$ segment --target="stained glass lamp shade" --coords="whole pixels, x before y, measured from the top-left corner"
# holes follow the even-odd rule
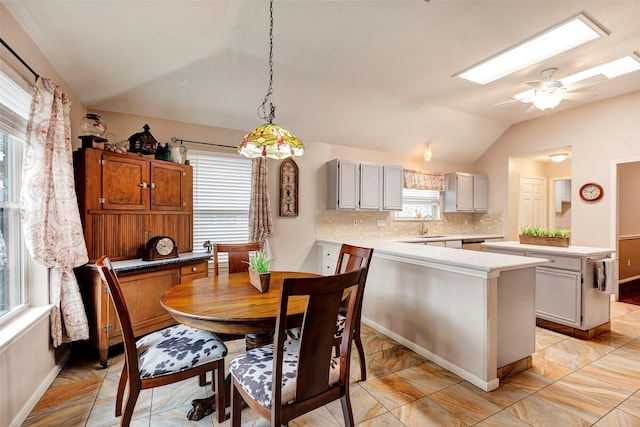
[[[267,123],[246,134],[242,141],[238,146],[238,152],[243,155],[250,158],[261,157],[265,157],[277,159],[284,159],[293,156],[301,156],[304,152],[304,147],[301,141],[287,130],[273,123]]]

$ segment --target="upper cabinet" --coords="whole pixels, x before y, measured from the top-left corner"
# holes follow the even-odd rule
[[[571,203],[571,179],[563,179],[561,180],[555,180],[555,212],[562,212],[562,203]]]
[[[122,154],[87,148],[82,148],[73,153],[78,203],[90,260],[94,261],[105,253],[113,260],[139,258],[147,241],[154,236],[170,236],[176,241],[179,252],[193,251],[193,172],[191,166],[128,154]]]
[[[190,195],[189,175],[185,169],[185,165],[163,161],[153,161],[149,159],[130,155],[103,152],[100,162],[102,171],[101,176],[101,201],[103,209],[150,210],[161,210],[184,211],[189,203]]]
[[[486,212],[488,209],[488,176],[466,173],[451,173],[447,175],[447,189],[444,195],[444,212]]]
[[[391,210],[402,210],[402,166],[376,164],[336,159],[327,163],[327,209]]]

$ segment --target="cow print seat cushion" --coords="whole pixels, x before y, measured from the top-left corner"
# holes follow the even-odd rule
[[[333,338],[340,338],[343,334],[346,321],[346,316],[342,315],[343,314],[338,314],[336,325],[336,331]],[[287,334],[290,338],[295,339],[299,339],[301,331],[300,328],[292,328],[287,330]]]
[[[181,371],[226,357],[227,349],[224,343],[213,333],[179,324],[152,333],[143,337],[136,342],[138,353],[140,374],[142,379],[157,377]]]
[[[264,407],[271,408],[274,345],[270,345],[250,350],[238,356],[231,362],[229,370],[232,376],[251,397]],[[289,340],[284,343],[283,358],[282,385],[282,404],[294,403],[295,399],[299,345],[299,340]],[[339,357],[331,357],[328,386],[339,382],[340,364]]]

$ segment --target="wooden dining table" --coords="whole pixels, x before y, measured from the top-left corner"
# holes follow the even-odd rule
[[[247,348],[256,348],[271,342],[275,328],[283,279],[287,277],[292,278],[318,277],[318,274],[301,272],[281,271],[272,271],[268,291],[262,292],[250,284],[248,272],[227,274],[203,278],[180,284],[165,291],[161,297],[161,304],[177,322],[196,328],[222,334],[244,334]],[[306,307],[308,296],[294,296],[289,299],[287,315],[288,327],[300,326]],[[192,420],[198,420],[214,411],[213,397],[205,399],[197,399],[192,402],[193,408],[186,417]],[[229,404],[230,378],[225,381],[226,404]]]

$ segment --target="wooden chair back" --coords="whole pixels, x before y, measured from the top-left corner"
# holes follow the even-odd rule
[[[132,324],[128,308],[117,276],[114,270],[110,259],[106,256],[103,256],[95,262],[100,276],[107,286],[109,290],[118,319],[120,322],[124,345],[125,355],[125,362],[127,365],[130,378],[140,378],[136,340],[133,331]]]
[[[247,243],[234,244],[226,243],[213,243],[214,275],[219,275],[219,266],[218,253],[228,253],[228,263],[229,273],[244,272],[248,271],[249,253],[253,251],[257,251],[261,249],[261,242],[251,242]]]
[[[369,248],[354,246],[347,244],[342,244],[336,266],[335,274],[339,274],[356,270],[361,268],[365,268],[365,274],[362,280],[363,286],[366,281],[367,276],[373,253],[373,249]],[[342,307],[346,309],[346,300]]]
[[[279,309],[276,325],[273,374],[272,384],[275,389],[272,394],[271,425],[281,425],[300,415],[348,394],[350,354],[355,314],[360,306],[363,294],[361,283],[366,273],[366,269],[359,269],[338,275],[314,278],[285,278],[283,282]],[[296,296],[308,296],[308,303],[301,330],[296,387],[296,402],[283,406],[281,399],[283,352],[284,343],[287,338],[286,316],[289,298]],[[328,387],[328,381],[334,342],[335,323],[343,298],[344,292],[347,288],[352,291],[349,297],[345,332],[341,342],[339,383]],[[352,418],[350,407],[348,416]]]

